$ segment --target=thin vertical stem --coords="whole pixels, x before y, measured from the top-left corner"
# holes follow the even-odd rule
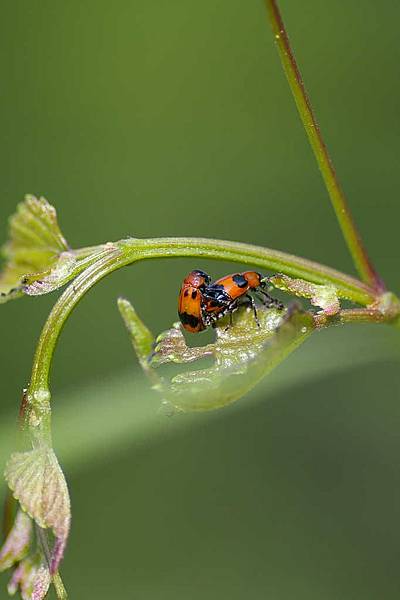
[[[343,191],[338,181],[336,173],[324,142],[318,125],[288,38],[286,31],[276,0],[265,0],[273,32],[283,67],[296,103],[298,110],[327,189],[341,229],[354,263],[361,278],[379,292],[385,291],[385,286],[382,280],[374,268],[359,234]]]

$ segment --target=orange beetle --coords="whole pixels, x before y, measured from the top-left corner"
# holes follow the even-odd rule
[[[202,294],[211,280],[209,275],[200,270],[194,270],[185,278],[182,284],[178,300],[178,314],[183,327],[187,331],[194,333],[202,331],[207,327],[208,323],[206,323],[203,317],[204,303]]]
[[[260,273],[252,271],[245,271],[247,272],[231,274],[217,280],[213,283],[207,286],[202,292],[204,303],[203,321],[208,325],[215,324],[216,320],[229,313],[232,323],[232,314],[238,307],[242,298],[246,299],[242,304],[248,304],[252,307],[257,324],[259,325],[256,307],[253,297],[247,292],[259,292],[265,297],[264,304],[268,306],[275,306],[281,310],[284,306],[278,301],[271,297],[265,290],[267,283]]]

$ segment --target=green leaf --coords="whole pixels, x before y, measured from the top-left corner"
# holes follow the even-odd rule
[[[14,453],[7,464],[5,472],[6,479],[15,499],[19,500],[22,509],[29,514],[41,529],[51,529],[56,539],[53,550],[50,568],[51,575],[55,573],[62,558],[69,532],[71,519],[69,494],[65,478],[53,450],[44,445],[29,451]]]
[[[0,274],[0,304],[25,295],[40,295],[49,293],[63,286],[74,278],[83,270],[97,261],[107,257],[116,248],[114,244],[108,243],[102,245],[74,250],[70,249],[58,225],[56,211],[44,198],[36,198],[32,196],[26,196],[25,201],[18,205],[17,211],[10,219],[9,240],[2,249],[6,262],[3,270]]]
[[[32,556],[30,556],[22,561],[18,566],[14,572],[11,580],[8,586],[9,595],[14,595],[20,589],[22,600],[43,600],[47,594],[51,582],[51,578],[49,570],[42,557],[39,552]]]
[[[128,327],[134,346],[145,372],[149,376],[154,388],[176,409],[181,411],[208,410],[222,407],[240,398],[250,390],[268,373],[313,332],[314,328],[313,316],[297,309],[284,311],[259,306],[258,313],[259,327],[252,312],[242,309],[235,314],[233,326],[227,328],[227,320],[220,321],[216,330],[216,340],[214,344],[197,347],[187,347],[179,322],[158,337],[154,352],[145,357],[138,352],[137,327]],[[213,360],[212,366],[207,368],[183,372],[170,379],[159,376],[154,368],[170,363],[192,363],[210,356]],[[132,314],[137,322],[139,318],[132,308]]]
[[[6,260],[5,266],[0,276],[0,303],[22,295],[24,283],[40,279],[49,274],[62,253],[68,251],[68,245],[58,225],[56,211],[44,198],[37,198],[33,196],[26,196],[25,200],[18,205],[16,213],[9,220],[9,240],[1,250]]]
[[[154,342],[154,337],[152,333],[140,319],[135,310],[128,300],[120,297],[117,302],[120,313],[126,327],[130,335],[133,347],[140,363],[144,371],[149,375],[149,368],[148,357],[152,350]]]
[[[32,539],[32,520],[25,512],[20,509],[16,515],[14,523],[0,551],[0,571],[4,571],[23,559],[28,553]]]
[[[241,311],[233,326],[227,330],[222,322],[216,331],[217,338],[214,347],[214,365],[209,368],[186,372],[176,375],[163,390],[167,399],[176,409],[184,411],[199,410],[208,410],[222,407],[239,399],[252,389],[266,375],[311,334],[314,328],[312,316],[307,313],[296,311],[283,318],[281,311],[274,309],[258,309],[259,329],[251,312]],[[156,348],[156,355],[160,349]]]
[[[321,308],[323,313],[329,316],[337,314],[340,310],[340,304],[337,289],[332,285],[318,285],[302,279],[294,279],[282,274],[278,274],[267,280],[277,288],[296,296],[310,299],[311,304]]]
[[[42,562],[36,572],[31,598],[31,600],[43,600],[46,596],[50,586],[51,581],[51,577],[48,566]]]

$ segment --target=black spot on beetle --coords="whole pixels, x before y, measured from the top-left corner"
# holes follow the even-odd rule
[[[231,302],[231,298],[225,290],[223,285],[219,284],[213,284],[208,286],[204,292],[204,297],[206,300],[215,301],[217,306],[222,306],[226,304]]]
[[[236,285],[241,288],[244,288],[248,286],[248,283],[244,276],[240,274],[234,274],[232,278]]]
[[[187,297],[189,294],[189,290],[186,288],[184,292],[184,297]]]
[[[200,319],[194,315],[189,314],[185,312],[183,313],[179,313],[179,316],[181,321],[183,325],[189,325],[190,327],[195,328],[199,325]]]
[[[192,291],[192,295],[191,296],[194,301],[197,297],[197,290],[193,290],[195,291]]]

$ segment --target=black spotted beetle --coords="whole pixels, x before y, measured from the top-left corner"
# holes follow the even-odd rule
[[[227,275],[210,284],[211,278],[205,272],[196,270],[191,272],[184,280],[179,296],[178,305],[178,311],[179,317],[185,330],[194,333],[202,331],[211,325],[215,326],[218,319],[229,313],[232,325],[232,314],[239,306],[247,304],[252,307],[255,319],[258,325],[257,311],[254,299],[248,292],[255,292],[263,295],[264,304],[270,307],[274,306],[279,309],[283,309],[283,305],[278,301],[270,296],[265,290],[267,282],[259,272],[249,271]]]

